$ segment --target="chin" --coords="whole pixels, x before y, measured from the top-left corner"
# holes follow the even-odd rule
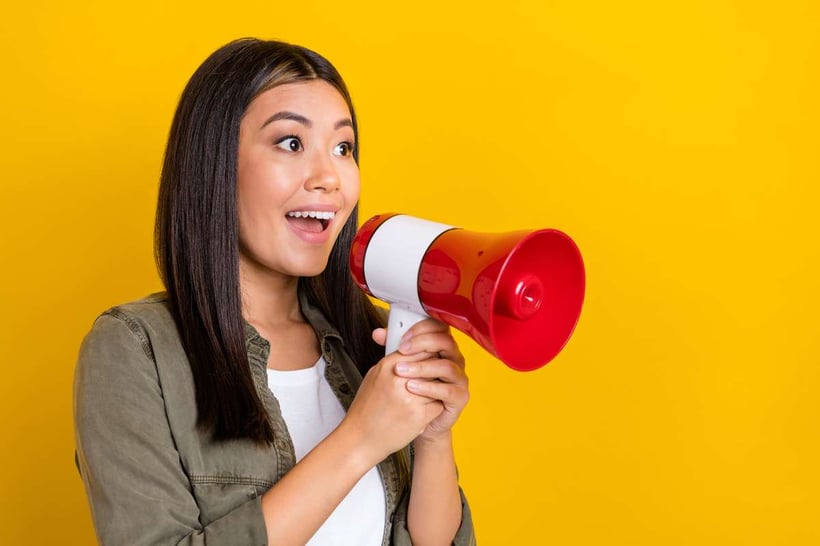
[[[297,277],[314,277],[322,274],[327,266],[327,260],[326,260],[320,264],[315,263],[311,264],[302,264],[298,265],[293,268],[293,275]]]

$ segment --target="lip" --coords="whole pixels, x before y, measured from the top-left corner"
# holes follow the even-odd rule
[[[324,230],[317,233],[304,231],[296,228],[289,222],[286,223],[291,232],[304,241],[311,244],[321,244],[325,243],[330,239],[331,233],[330,226]]]
[[[337,215],[341,207],[337,206],[324,204],[307,204],[288,210],[285,214],[285,222],[289,230],[299,238],[304,241],[311,244],[322,244],[328,242],[331,236],[332,228],[336,220],[335,218],[327,221],[327,226],[320,232],[311,232],[298,229],[294,224],[287,220],[287,215],[293,212],[307,211],[324,212],[332,212]]]

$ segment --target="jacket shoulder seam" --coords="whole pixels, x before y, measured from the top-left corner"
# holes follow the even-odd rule
[[[123,322],[129,329],[135,337],[137,337],[144,352],[151,361],[154,361],[154,356],[152,348],[144,329],[140,323],[132,317],[119,308],[115,307],[107,311],[102,315],[109,315]]]

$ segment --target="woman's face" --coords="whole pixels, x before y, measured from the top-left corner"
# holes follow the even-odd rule
[[[240,238],[240,267],[245,274],[252,273],[292,277],[317,275],[324,270],[333,245],[358,200],[360,184],[358,167],[353,157],[354,137],[351,115],[346,102],[336,88],[321,79],[278,86],[266,91],[253,100],[241,121],[238,153],[237,196]]]

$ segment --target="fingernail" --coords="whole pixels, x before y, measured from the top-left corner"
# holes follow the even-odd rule
[[[399,351],[403,353],[409,351],[411,347],[411,344],[407,341],[405,341],[401,343],[399,347]]]
[[[407,383],[407,388],[410,390],[419,390],[421,387],[421,382],[416,380],[409,380]]]
[[[404,362],[400,362],[396,364],[396,368],[395,368],[398,373],[407,373],[409,372],[411,368],[409,364]]]
[[[408,331],[404,333],[401,339],[403,342],[407,342],[408,341],[413,337],[413,333],[412,332],[408,330]]]

